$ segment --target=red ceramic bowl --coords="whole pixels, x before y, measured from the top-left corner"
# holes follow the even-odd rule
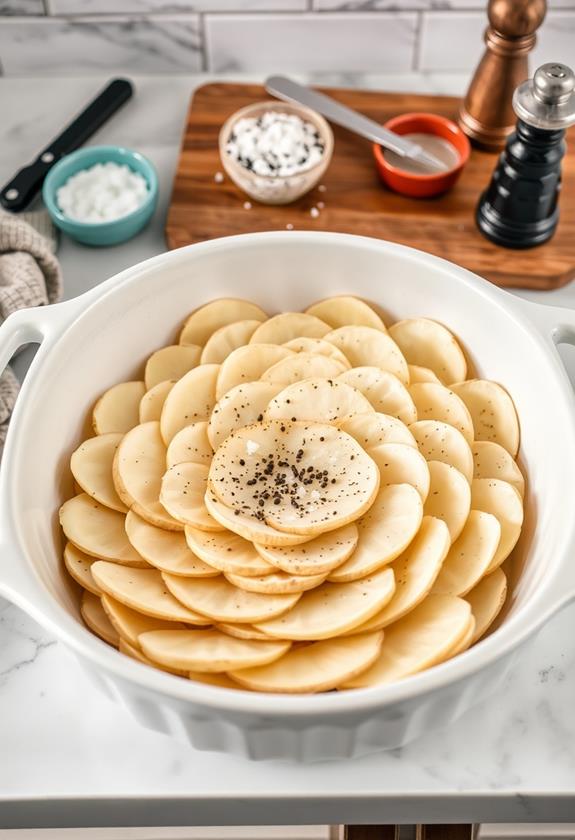
[[[383,148],[378,144],[374,144],[373,151],[378,172],[387,186],[398,193],[418,198],[425,198],[440,194],[451,188],[457,180],[470,155],[470,144],[466,136],[454,122],[441,116],[429,113],[408,113],[392,118],[384,126],[398,134],[421,133],[433,134],[448,140],[458,153],[460,162],[449,170],[430,174],[413,174],[396,167],[385,159]]]

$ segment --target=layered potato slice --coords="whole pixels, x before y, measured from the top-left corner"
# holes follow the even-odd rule
[[[446,327],[436,321],[424,318],[415,318],[400,321],[390,326],[389,333],[400,349],[408,363],[430,369],[441,382],[447,385],[465,380],[467,370],[467,363],[463,352],[456,339]]]

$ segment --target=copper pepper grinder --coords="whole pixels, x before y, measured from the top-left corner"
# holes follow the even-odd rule
[[[497,150],[503,147],[506,139],[515,127],[515,118],[512,107],[512,95],[518,85],[529,77],[528,56],[536,41],[535,33],[543,21],[546,13],[546,0],[489,0],[488,9],[489,25],[485,33],[486,50],[474,75],[459,114],[459,124],[462,129],[475,144],[488,150]]]

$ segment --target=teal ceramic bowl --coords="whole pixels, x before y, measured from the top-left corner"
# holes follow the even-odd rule
[[[55,225],[78,242],[94,246],[109,246],[123,242],[133,237],[148,223],[156,208],[158,197],[158,180],[156,171],[152,163],[139,153],[123,147],[109,145],[89,147],[78,150],[64,157],[49,172],[44,182],[42,194],[45,205]],[[148,195],[142,205],[132,212],[116,220],[98,223],[87,223],[79,222],[68,217],[59,209],[56,198],[57,190],[73,175],[96,164],[110,162],[127,166],[144,177],[148,186]]]

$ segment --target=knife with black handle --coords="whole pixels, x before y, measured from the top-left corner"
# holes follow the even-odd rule
[[[54,164],[64,156],[78,148],[100,128],[133,94],[133,86],[129,80],[117,78],[111,81],[101,93],[65,128],[63,132],[46,146],[32,163],[19,170],[16,174],[0,191],[0,203],[5,209],[15,212],[24,210],[41,187],[46,175]]]

